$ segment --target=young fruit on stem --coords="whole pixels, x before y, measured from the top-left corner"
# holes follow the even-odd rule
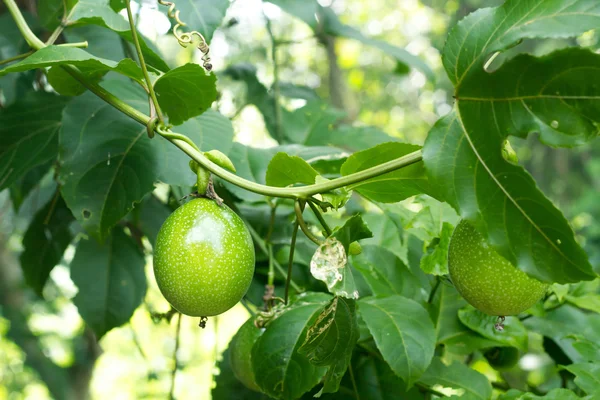
[[[244,296],[250,285],[254,271],[255,258],[253,241],[241,218],[225,205],[218,206],[215,201],[204,198],[197,198],[181,206],[168,217],[158,233],[154,255],[154,272],[159,288],[164,296],[175,309],[184,314],[192,316],[212,316],[220,314],[231,308]]]
[[[546,292],[548,285],[528,276],[495,251],[485,240],[481,234],[464,219],[456,227],[451,238],[448,255],[450,276],[453,283],[462,296],[473,306],[483,312],[495,316],[506,316],[518,314],[534,305]]]

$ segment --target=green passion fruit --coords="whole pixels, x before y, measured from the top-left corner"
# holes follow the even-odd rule
[[[159,288],[165,298],[177,311],[190,316],[213,316],[223,313],[235,305],[246,293],[253,277],[255,260],[254,246],[250,235],[242,219],[225,205],[218,206],[215,201],[199,197],[183,205],[174,211],[164,222],[157,237],[153,261],[155,277]]]
[[[450,278],[458,291],[471,305],[483,312],[495,316],[506,316],[518,314],[534,305],[546,292],[548,285],[528,276],[495,251],[485,240],[483,236],[464,219],[456,227],[451,238],[448,257]]]

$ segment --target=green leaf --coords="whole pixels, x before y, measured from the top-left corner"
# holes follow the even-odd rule
[[[107,71],[115,71],[142,83],[144,78],[140,67],[132,60],[127,58],[117,62],[96,57],[82,49],[78,48],[61,46],[48,46],[37,51],[27,58],[0,71],[0,76],[13,72],[20,72],[40,68],[70,64],[82,68],[85,75],[95,77],[97,82]]]
[[[600,394],[600,363],[579,363],[565,366],[564,368],[575,375],[575,379],[574,381],[577,386],[590,395],[595,394]]]
[[[73,301],[87,325],[91,327],[99,338],[113,328],[122,325],[128,321],[142,301],[146,291],[146,277],[144,271],[145,262],[143,254],[131,237],[127,236],[121,229],[115,229],[103,245],[93,240],[81,240],[77,246],[76,252],[71,264],[71,278],[79,290]]]
[[[39,185],[41,180],[50,172],[52,162],[48,162],[37,166],[30,170],[26,173],[14,183],[10,186],[10,197],[14,211],[18,211],[32,190]]]
[[[600,294],[590,294],[592,293],[578,297],[567,295],[566,300],[570,303],[580,308],[592,311],[600,314]]]
[[[352,264],[354,268],[361,272],[372,291],[374,296],[399,295],[419,301],[425,300],[427,295],[422,288],[418,278],[414,276],[408,267],[393,253],[384,247],[369,245],[364,245],[362,254],[352,257]]]
[[[220,26],[223,19],[230,4],[230,0],[177,0],[177,8],[180,12],[181,19],[185,22],[189,30],[194,30],[198,31],[203,35],[207,42],[211,41],[214,31]]]
[[[394,254],[406,264],[408,263],[407,256],[407,247],[404,238],[404,231],[403,227],[404,221],[396,214],[382,209],[382,213],[364,213],[363,218],[373,233],[373,238],[366,239],[361,243],[364,245],[376,245],[386,249]]]
[[[382,298],[366,298],[359,301],[359,314],[365,322],[374,339],[377,346],[383,357],[397,375],[402,378],[410,388],[423,374],[432,360],[435,344],[435,330],[427,312],[423,307],[414,301],[400,296],[395,295]]]
[[[307,86],[294,84],[290,82],[280,82],[279,87],[281,96],[287,97],[291,99],[303,99],[308,101],[313,100],[318,100],[321,98],[319,96],[313,88]]]
[[[466,400],[472,400],[476,399],[483,400],[487,400],[491,398],[492,394],[492,387],[486,376],[476,371],[461,363],[456,361],[449,365],[444,364],[437,356],[419,380],[419,382],[431,387],[436,386],[441,386],[444,388],[450,388],[462,392],[459,399]]]
[[[252,350],[252,361],[256,382],[263,391],[270,396],[279,399],[296,399],[316,385],[326,373],[326,368],[314,366],[306,357],[298,353],[298,349],[305,340],[307,329],[316,316],[323,308],[323,303],[302,302],[289,309],[270,323],[265,331],[257,341]]]
[[[318,34],[325,33],[334,36],[343,37],[359,41],[368,46],[374,47],[395,58],[397,61],[420,70],[430,79],[434,79],[433,71],[422,61],[417,57],[403,49],[383,41],[364,36],[361,32],[354,28],[344,24],[340,21],[334,11],[328,7],[321,7],[316,0],[270,0],[268,1],[278,6],[288,13],[297,17],[306,23]]]
[[[70,25],[75,24],[78,26],[82,26],[91,24],[101,26],[109,29],[115,32],[121,37],[130,42],[134,42],[131,33],[129,23],[125,18],[114,11],[109,4],[109,0],[79,0],[70,13],[68,23]],[[145,61],[150,65],[164,72],[170,69],[158,54],[147,44],[142,35],[138,31],[138,36]]]
[[[600,344],[591,341],[580,335],[569,335],[570,338],[574,340],[572,343],[572,347],[582,356],[584,360],[592,362],[600,362]]]
[[[443,64],[450,79],[455,86],[459,86],[481,72],[488,56],[497,51],[501,51],[511,47],[523,39],[534,38],[560,38],[571,37],[598,27],[600,23],[600,4],[593,0],[574,0],[567,3],[562,0],[550,0],[533,4],[514,0],[508,0],[501,7],[481,9],[469,15],[453,28],[448,36],[442,58]]]
[[[284,187],[298,183],[303,183],[309,185],[315,183],[315,178],[318,174],[316,170],[309,165],[305,160],[297,156],[289,156],[287,153],[279,152],[270,160],[266,173],[266,184],[271,186]]]
[[[336,146],[351,151],[360,151],[377,145],[394,141],[397,139],[380,130],[379,128],[372,126],[351,126],[345,125],[333,128],[327,135],[321,135],[313,140],[312,144]]]
[[[418,162],[391,172],[350,185],[347,189],[352,189],[371,200],[387,203],[397,202],[417,194],[425,193],[432,194],[432,189],[429,185],[422,162]],[[345,176],[382,164],[413,152],[419,150],[419,146],[401,143],[392,142],[382,144],[369,149],[352,154],[341,167],[341,174]]]
[[[448,250],[450,241],[454,228],[451,224],[444,222],[440,233],[440,237],[430,243],[426,248],[426,252],[421,259],[420,266],[425,273],[435,275],[444,275],[448,274]]]
[[[220,372],[213,377],[216,386],[212,388],[211,393],[213,399],[233,399],[238,398],[246,400],[267,400],[269,397],[264,394],[249,389],[241,382],[236,378],[231,367],[230,359],[231,349],[229,346],[223,353],[220,360],[217,364],[218,371]]]
[[[29,92],[15,103],[6,108],[0,110],[0,190],[9,186],[33,167],[56,159],[58,148],[58,133],[61,127],[62,111],[68,100],[45,92]]]
[[[528,335],[527,330],[518,318],[514,317],[506,317],[503,331],[499,331],[494,327],[499,317],[486,315],[470,306],[458,310],[458,315],[461,322],[470,329],[480,334],[484,337],[498,342],[508,346],[516,347],[524,351],[528,351]]]
[[[40,297],[51,271],[61,260],[64,252],[72,238],[69,227],[74,218],[62,198],[53,199],[35,215],[23,238],[23,245],[24,249],[20,256],[21,267],[27,283]]]
[[[87,52],[101,58],[112,60],[122,60],[126,57],[121,40],[118,34],[110,30],[100,26],[92,25],[87,25],[83,26],[76,26],[66,28],[63,33],[68,42],[79,42],[84,40],[88,42]]]
[[[579,400],[582,399],[572,391],[567,389],[554,389],[548,392],[546,395],[538,396],[531,393],[524,393],[514,389],[512,389],[505,393],[506,394],[501,394],[498,398],[498,400],[536,400],[540,399],[549,400]]]
[[[207,74],[200,65],[189,63],[177,68],[170,70],[160,77],[154,84],[154,86],[160,107],[169,117],[169,122],[175,125],[180,125],[185,121],[191,118],[199,115],[205,112],[217,98],[216,77],[214,74]]]
[[[336,296],[323,310],[308,330],[305,341],[297,352],[304,355],[316,366],[329,366],[324,382],[324,388],[318,393],[334,393],[338,391],[340,383],[350,363],[354,347],[359,337],[359,330],[357,318],[355,301]]]
[[[595,276],[584,252],[575,241],[572,229],[560,212],[537,188],[531,176],[520,167],[505,161],[499,150],[485,153],[485,159],[473,144],[472,137],[466,134],[456,114],[452,113],[439,121],[430,132],[425,144],[423,157],[432,184],[440,188],[444,197],[458,212],[462,217],[472,223],[498,252],[522,270],[540,280],[564,283],[591,279]],[[481,145],[489,149],[489,135]]]
[[[305,340],[302,345],[298,348],[298,352],[308,358],[311,363],[317,366],[329,366],[335,364],[339,359],[343,359],[352,354],[352,350],[358,338],[358,326],[355,301],[336,296],[331,301],[321,312],[313,323],[308,329]]]
[[[40,24],[46,29],[51,31],[58,27],[64,15],[70,10],[71,10],[78,0],[69,0],[65,1],[61,0],[46,0],[39,2],[37,9]],[[65,4],[67,6],[67,10],[63,9]]]
[[[64,96],[78,96],[84,93],[87,89],[86,87],[70,75],[65,69],[60,66],[55,66],[48,70],[46,75],[48,82],[56,92]],[[106,73],[107,71],[102,69],[96,70],[93,68],[89,70],[85,68],[79,68],[80,72],[84,75],[87,81],[92,82],[99,82]]]
[[[355,214],[346,220],[343,226],[334,229],[331,236],[337,238],[342,244],[347,252],[351,243],[356,241],[373,237],[373,234],[360,215],[361,214]]]

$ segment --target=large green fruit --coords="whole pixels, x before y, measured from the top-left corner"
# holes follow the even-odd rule
[[[256,383],[252,365],[251,355],[253,346],[261,335],[264,330],[257,328],[254,324],[254,319],[252,317],[242,325],[232,340],[229,346],[230,350],[229,354],[230,360],[230,365],[233,372],[237,379],[243,383],[248,388],[260,392],[260,389]]]
[[[154,273],[159,287],[162,293],[175,309],[184,314],[192,316],[211,316],[221,314],[235,305],[246,293],[253,277],[255,258],[253,242],[249,233],[242,220],[230,209],[224,205],[220,206],[211,200],[202,198],[190,201],[173,212],[165,221],[158,234],[154,251]]]
[[[480,233],[463,219],[456,227],[451,238],[449,249],[449,272],[453,283],[462,296],[474,307],[490,315],[501,316],[515,315],[529,308],[537,302],[546,292],[548,285],[530,277],[501,256],[488,244]]]

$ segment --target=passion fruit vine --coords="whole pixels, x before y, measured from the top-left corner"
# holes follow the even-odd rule
[[[519,314],[534,305],[546,292],[548,285],[528,276],[495,251],[485,240],[483,236],[464,219],[456,227],[451,238],[448,257],[450,278],[458,291],[471,305],[483,312],[495,316],[507,316]]]
[[[253,277],[255,260],[254,246],[250,234],[241,218],[225,205],[218,206],[215,201],[203,198],[197,198],[176,209],[165,221],[158,234],[154,251],[154,273],[159,288],[163,295],[176,310],[190,316],[206,317],[221,314],[235,305],[246,293]]]

